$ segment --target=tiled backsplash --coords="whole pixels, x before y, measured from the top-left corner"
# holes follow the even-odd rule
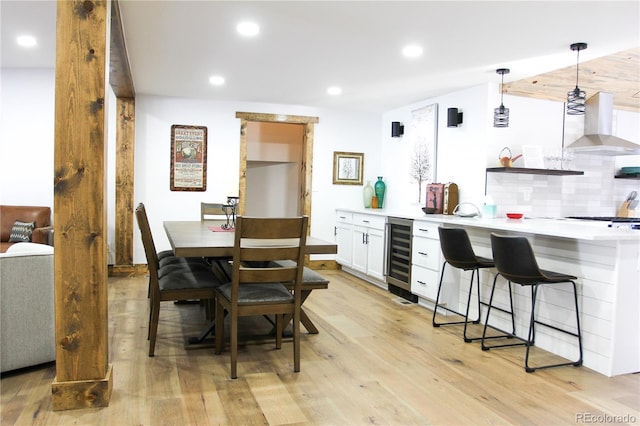
[[[521,212],[530,217],[602,216],[614,216],[629,192],[636,190],[640,195],[640,179],[615,179],[615,157],[588,155],[575,155],[573,169],[584,171],[584,175],[571,175],[561,176],[505,173],[487,173],[487,194],[491,196],[496,204],[499,216],[503,216],[507,212]],[[636,216],[640,217],[640,209],[636,209]]]

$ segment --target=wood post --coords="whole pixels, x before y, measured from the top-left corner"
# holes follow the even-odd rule
[[[56,338],[56,377],[52,385],[52,408],[58,410],[108,406],[112,388],[112,373],[108,359],[107,283],[106,158],[105,112],[106,92],[106,67],[109,62],[108,37],[110,14],[108,1],[59,0],[57,4],[56,43],[55,113],[54,187],[55,303]]]
[[[133,267],[133,240],[134,230],[133,218],[134,202],[133,198],[134,192],[134,146],[135,124],[135,98],[117,98],[116,163],[116,181],[115,202],[116,206],[115,229],[115,267]]]

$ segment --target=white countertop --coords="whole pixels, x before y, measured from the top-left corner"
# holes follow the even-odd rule
[[[396,217],[440,223],[524,233],[529,234],[551,236],[584,240],[628,240],[640,242],[640,230],[635,230],[623,228],[610,228],[606,225],[610,222],[592,221],[587,221],[572,219],[535,218],[512,219],[502,218],[491,219],[487,218],[466,218],[450,215],[428,215],[421,212],[401,211],[394,211],[390,209],[360,209],[340,208],[336,210],[365,214],[371,214],[381,216]]]

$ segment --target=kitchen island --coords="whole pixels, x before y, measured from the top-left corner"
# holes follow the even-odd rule
[[[478,255],[491,257],[490,233],[494,232],[509,235],[524,235],[530,240],[541,268],[577,276],[578,292],[584,352],[584,366],[608,376],[638,372],[640,367],[640,230],[608,228],[605,223],[564,219],[506,219],[464,218],[447,215],[430,215],[369,209],[356,209],[350,211],[390,217],[413,218],[414,226],[445,225],[465,228]],[[571,327],[573,315],[571,294],[565,288],[546,288],[541,290],[541,299],[539,315],[564,327]],[[551,329],[538,327],[535,345],[565,358],[575,358],[575,341]],[[526,333],[531,304],[529,289],[514,285],[517,332],[520,336]],[[453,303],[464,303],[471,273],[461,273],[457,275],[459,289]],[[483,301],[487,300],[496,270],[490,269],[481,273],[481,292]],[[508,295],[504,284],[496,296],[498,304],[506,305]],[[491,323],[502,328],[507,326],[507,317],[492,316]]]

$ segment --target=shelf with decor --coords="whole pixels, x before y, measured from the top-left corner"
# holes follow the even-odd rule
[[[516,167],[494,167],[492,168],[487,168],[485,172],[502,173],[527,174],[546,175],[554,175],[558,176],[567,175],[584,175],[584,171],[553,169],[522,168]]]

